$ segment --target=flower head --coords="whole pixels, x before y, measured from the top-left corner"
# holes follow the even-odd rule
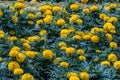
[[[117,54],[112,53],[108,55],[108,61],[113,62],[117,61],[118,59],[116,55]]]
[[[70,9],[74,11],[78,11],[79,9],[79,4],[75,3],[74,3],[70,5]]]
[[[19,68],[15,68],[17,69],[14,69],[13,73],[16,75],[20,75],[24,73],[23,69]]]
[[[44,50],[43,52],[43,56],[47,59],[53,59],[54,55],[54,53],[50,50]]]
[[[68,62],[61,62],[60,65],[61,66],[65,68],[68,68],[69,65]]]
[[[31,74],[27,73],[26,72],[23,76],[22,74],[21,80],[34,80],[34,78]]]
[[[100,42],[99,41],[99,37],[96,35],[95,35],[91,37],[91,41],[94,43]]]
[[[10,63],[9,61],[8,68],[8,69],[13,71],[14,69],[19,68],[20,68],[20,67],[19,63],[15,61],[11,61]]]
[[[69,54],[74,54],[75,53],[75,49],[73,47],[69,47],[66,49],[66,53]]]
[[[114,68],[116,69],[120,69],[120,61],[116,61],[115,63],[114,61]]]
[[[86,72],[81,72],[80,74],[80,78],[83,80],[89,80],[90,78],[89,74]]]
[[[68,79],[71,80],[80,80],[78,76],[72,76]]]
[[[116,42],[110,42],[109,46],[112,48],[117,48],[118,46]]]

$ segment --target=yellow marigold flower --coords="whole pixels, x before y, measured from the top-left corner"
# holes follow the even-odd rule
[[[19,68],[20,68],[20,67],[19,63],[15,61],[11,61],[10,63],[9,61],[8,68],[8,69],[13,71],[14,69]]]
[[[87,14],[91,13],[89,12],[91,11],[87,8],[83,9],[83,12]]]
[[[23,69],[19,68],[15,68],[17,69],[14,69],[13,73],[15,74],[13,75],[20,75],[24,73]]]
[[[107,17],[107,15],[103,13],[99,15],[100,20],[101,19],[105,19],[103,18]]]
[[[13,46],[10,51],[9,54],[9,56],[14,57],[15,57],[19,54],[20,48],[16,46]]]
[[[109,46],[112,48],[117,48],[118,46],[116,42],[110,42]]]
[[[79,18],[79,15],[77,14],[71,14],[71,17],[74,17]]]
[[[110,30],[110,33],[115,34],[117,32],[114,30]]]
[[[74,27],[70,26],[72,27],[69,27],[68,29],[70,33],[75,31]]]
[[[19,53],[19,52],[15,50],[11,50],[9,53],[9,56],[14,57],[16,57]]]
[[[11,50],[15,50],[19,52],[20,50],[21,49],[17,46],[13,46],[11,49]]]
[[[58,19],[56,24],[59,26],[64,26],[65,24],[65,23],[64,19]]]
[[[82,37],[85,35],[84,32],[80,31],[78,31],[77,30],[76,35],[78,35]]]
[[[44,20],[41,19],[37,20],[36,24],[39,25],[40,25],[44,22],[42,21]]]
[[[34,80],[34,78],[31,74],[27,73],[26,72],[23,76],[22,74],[21,80]]]
[[[87,34],[85,35],[83,35],[83,39],[88,40],[91,38],[91,35]]]
[[[61,47],[66,47],[67,46],[65,42],[60,42],[58,45]]]
[[[74,16],[76,17],[71,17],[69,20],[70,22],[75,23],[77,22],[78,17]],[[79,20],[79,22],[80,22],[80,21]],[[82,24],[82,21],[81,22]]]
[[[4,38],[5,36],[5,35],[4,31],[0,30],[0,39]]]
[[[50,50],[44,50],[43,53],[43,57],[45,57],[47,59],[53,59],[54,55],[54,53]]]
[[[37,41],[38,41],[40,37],[36,35],[37,36],[32,36],[28,37],[28,41],[32,42]]]
[[[101,28],[96,27],[92,28],[90,32],[93,33],[99,32],[103,32],[103,29]]]
[[[114,26],[110,23],[105,23],[103,27],[104,30],[110,32],[111,30],[115,31],[115,26]]]
[[[92,28],[90,32],[93,33],[97,32],[98,27],[93,27],[95,28]]]
[[[59,49],[66,51],[67,47],[62,47]]]
[[[98,10],[98,6],[94,5],[90,7],[90,10],[93,11],[97,11]]]
[[[117,61],[118,59],[116,55],[117,54],[112,53],[108,55],[108,61],[113,62]]]
[[[45,6],[40,6],[39,9],[41,12],[45,12],[47,10],[51,10],[52,8],[52,6],[50,5],[43,5]]]
[[[107,6],[105,9],[105,10],[110,11],[111,10],[110,6]]]
[[[2,34],[0,34],[0,39],[3,39],[4,37],[4,35]]]
[[[23,38],[21,38],[21,42],[24,43],[30,43],[27,39]]]
[[[25,8],[25,4],[18,2],[17,1],[14,5],[14,8],[18,9],[22,9]]]
[[[27,16],[31,19],[35,19],[35,15],[32,13],[28,13],[28,15]]]
[[[114,30],[115,30],[114,26],[110,23],[105,23],[103,27],[104,30],[107,31],[111,31],[107,28],[110,28]]]
[[[84,55],[84,50],[82,49],[78,49],[77,52],[78,54],[83,55]]]
[[[83,80],[89,80],[90,78],[89,74],[86,72],[81,72],[80,74],[80,78]]]
[[[80,10],[79,9],[79,4],[75,3],[74,3],[70,5],[70,9],[76,11]]]
[[[52,9],[53,12],[58,12],[58,11],[62,10],[62,7],[58,6],[53,6]]]
[[[32,21],[28,21],[28,24],[31,25],[35,22]]]
[[[112,41],[113,39],[112,35],[108,33],[106,34],[105,35],[107,39],[107,40]]]
[[[32,59],[37,55],[38,55],[38,52],[32,51],[25,51],[25,53],[28,57]]]
[[[105,21],[107,21],[111,18],[107,16],[102,19]]]
[[[97,32],[104,32],[103,28],[98,28]]]
[[[3,11],[0,10],[0,16],[1,18],[4,14]]]
[[[25,58],[26,58],[25,54],[21,53],[19,53],[16,57],[17,61],[20,62],[24,62]]]
[[[60,33],[60,36],[63,37],[67,37],[69,34],[69,30],[67,29],[62,29]]]
[[[58,57],[52,61],[54,62],[52,63],[58,63],[62,60],[60,59],[62,58]]]
[[[66,49],[66,53],[69,54],[74,54],[75,53],[75,49],[73,47],[69,47]]]
[[[68,72],[67,74],[67,78],[70,78],[72,76],[78,76],[78,74],[74,72]]]
[[[14,30],[10,30],[9,34],[14,35],[15,33],[15,31]]]
[[[68,79],[71,80],[80,80],[78,76],[72,76]]]
[[[47,31],[46,30],[42,30],[38,33],[41,35],[47,35]]]
[[[117,7],[117,4],[113,3],[111,3],[110,6],[111,9],[113,9]]]
[[[87,32],[89,33],[85,33],[91,36],[94,36],[91,32]]]
[[[44,14],[45,15],[52,15],[52,11],[50,10],[46,10]]]
[[[18,23],[18,18],[16,18],[11,21],[14,23]]]
[[[12,16],[12,22],[14,23],[18,23],[18,18],[16,16]]]
[[[114,61],[114,68],[116,69],[120,69],[120,61],[116,61],[115,63]]]
[[[99,37],[97,35],[93,35],[91,38],[91,41],[94,43],[98,43],[99,41]]]
[[[88,0],[81,0],[82,3],[88,3]]]
[[[53,16],[51,15],[47,15],[43,20],[46,24],[50,24],[52,22]]]
[[[110,66],[110,62],[108,61],[103,61],[99,64],[102,66],[102,65],[109,66]]]
[[[4,34],[0,34],[0,39],[4,38]]]
[[[78,19],[77,18],[76,23],[81,24],[83,23],[83,20],[82,19]]]
[[[0,62],[2,62],[2,57],[0,57]]]
[[[64,68],[68,68],[69,65],[68,62],[61,62],[60,65],[61,66]]]
[[[79,56],[79,60],[84,61],[86,61],[86,57],[84,56]]]
[[[109,22],[117,22],[119,20],[115,17],[111,17],[108,21]]]
[[[76,36],[73,36],[73,39],[77,40],[81,40],[82,38],[82,37],[78,35],[74,35]]]
[[[17,1],[23,3],[25,1],[23,0],[19,0]]]
[[[4,34],[4,31],[2,30],[0,30],[0,34]]]
[[[30,50],[31,48],[30,44],[28,43],[23,43],[23,45],[25,49],[26,50]]]
[[[94,51],[97,53],[101,53],[101,50],[97,49],[99,50]]]
[[[8,39],[11,41],[16,41],[17,39],[17,37],[16,36],[12,36]]]

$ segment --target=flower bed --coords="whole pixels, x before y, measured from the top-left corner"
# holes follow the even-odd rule
[[[120,71],[120,54],[119,56],[120,50],[120,18],[119,20],[120,10],[118,3],[105,3],[101,5],[97,4],[85,4],[77,2],[73,2],[71,1],[67,3],[64,2],[61,4],[46,2],[41,4],[36,2],[32,2],[28,3],[21,0],[18,0],[18,2],[12,2],[4,3],[0,4],[0,80],[119,80],[120,78],[119,69]]]

